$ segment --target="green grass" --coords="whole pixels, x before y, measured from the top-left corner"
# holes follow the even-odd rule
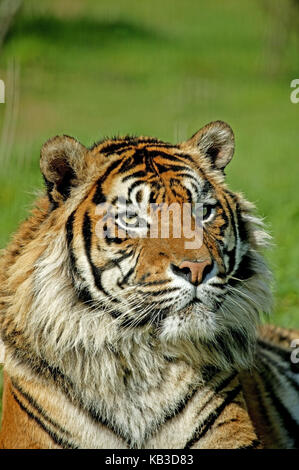
[[[298,50],[295,38],[291,37],[281,61],[279,72],[275,77],[269,73],[273,55],[267,48],[267,33],[273,26],[262,3],[257,1],[218,0],[212,1],[171,0],[144,2],[137,0],[116,1],[46,0],[39,2],[28,0],[5,44],[0,59],[0,78],[6,79],[12,58],[20,70],[19,85],[20,98],[12,150],[8,163],[1,166],[0,185],[1,228],[0,247],[4,247],[20,221],[25,217],[34,198],[34,191],[42,186],[39,170],[39,150],[45,140],[54,135],[64,133],[77,137],[87,146],[106,135],[131,133],[149,135],[175,142],[186,138],[210,120],[221,119],[231,123],[236,135],[236,155],[227,170],[229,184],[233,189],[241,191],[257,205],[259,213],[264,217],[274,240],[274,247],[267,256],[275,274],[276,306],[271,321],[286,326],[298,326],[299,297],[298,293],[299,227],[299,199],[298,184],[299,162],[298,105],[291,104],[289,96],[291,79],[298,78]],[[9,107],[8,102],[0,105],[0,131]]]

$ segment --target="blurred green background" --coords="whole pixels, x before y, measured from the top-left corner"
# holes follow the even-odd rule
[[[256,204],[274,239],[274,246],[267,255],[275,276],[276,305],[271,321],[284,326],[298,326],[299,293],[299,183],[299,104],[290,102],[291,80],[299,78],[298,1],[294,0],[208,0],[150,0],[100,0],[26,0],[16,16],[0,48],[0,77],[6,83],[6,104],[0,104],[0,206],[0,248],[4,247],[20,222],[26,215],[42,182],[39,171],[39,150],[44,141],[57,134],[70,134],[88,146],[105,136],[130,133],[148,135],[175,142],[188,138],[198,129],[211,120],[226,120],[236,133],[236,154],[227,171],[228,182],[233,189],[241,191]]]

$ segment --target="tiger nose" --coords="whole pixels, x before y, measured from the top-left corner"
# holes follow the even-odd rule
[[[189,280],[192,284],[197,285],[201,283],[204,278],[210,271],[212,267],[212,260],[210,259],[206,259],[206,260],[199,262],[185,261],[180,264],[178,268],[180,271],[186,273],[184,274],[189,274]]]

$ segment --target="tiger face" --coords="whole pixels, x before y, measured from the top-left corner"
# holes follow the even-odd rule
[[[224,169],[231,159],[234,151],[234,136],[230,127],[219,120],[207,125],[186,142],[176,145],[149,138],[134,138],[128,137],[104,141],[88,150],[71,137],[57,137],[45,143],[41,153],[41,165],[53,213],[61,214],[68,254],[69,274],[77,300],[88,307],[88,313],[101,311],[106,323],[117,324],[119,328],[137,331],[151,331],[162,341],[187,340],[207,344],[225,343],[225,338],[238,346],[250,343],[253,338],[260,311],[268,309],[267,269],[258,251],[266,240],[258,220],[250,214],[252,206],[239,195],[230,191],[224,181]]]

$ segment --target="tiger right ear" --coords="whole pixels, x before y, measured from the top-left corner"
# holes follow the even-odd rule
[[[234,134],[230,126],[226,123],[222,121],[215,121],[206,125],[185,142],[180,145],[183,147],[188,147],[196,150],[201,155],[208,159],[213,168],[223,171],[232,158],[234,153]]]
[[[47,141],[43,146],[41,150],[40,166],[47,188],[49,199],[53,202],[61,202],[67,199],[73,186],[77,186],[80,181],[83,177],[85,172],[86,164],[85,156],[88,150],[74,138],[65,135],[63,136],[57,136]]]

